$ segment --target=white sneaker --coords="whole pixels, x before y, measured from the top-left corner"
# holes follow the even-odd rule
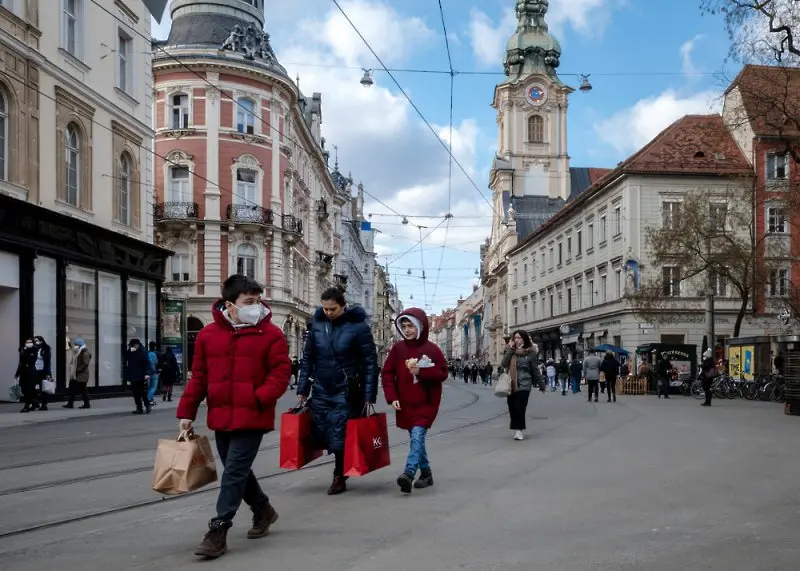
[[[514,436],[514,440],[520,441],[524,439],[522,432],[517,430]]]

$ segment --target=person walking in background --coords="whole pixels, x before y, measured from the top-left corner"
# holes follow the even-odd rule
[[[172,402],[173,386],[181,378],[181,371],[175,355],[171,346],[167,346],[162,358],[162,366],[159,379],[162,387],[162,401],[168,402]]]
[[[376,348],[365,310],[360,306],[348,306],[343,291],[336,286],[326,290],[321,296],[322,306],[316,310],[304,350],[297,389],[298,405],[304,405],[311,395],[310,403],[312,414],[313,437],[319,449],[325,449],[335,457],[333,479],[327,493],[336,496],[346,491],[346,479],[344,475],[344,446],[348,419],[363,417],[366,404],[375,404],[377,397],[378,368]]]
[[[558,363],[556,367],[556,373],[560,384],[562,395],[566,396],[567,392],[567,382],[570,374],[569,367],[567,362],[566,357],[562,356]]]
[[[296,387],[300,369],[300,362],[298,358],[294,357],[293,361],[292,359],[291,372],[290,389],[294,389]]]
[[[607,402],[616,402],[616,385],[620,370],[620,366],[615,356],[612,352],[607,352],[600,366],[601,372],[604,374],[605,378],[607,393]]]
[[[717,368],[713,358],[713,351],[709,348],[702,355],[701,371],[702,377],[701,381],[705,396],[705,400],[700,406],[711,406],[712,396],[712,385],[718,374]]]
[[[555,363],[552,359],[548,359],[546,366],[546,372],[548,385],[552,393],[556,391],[556,368]]]
[[[523,433],[526,429],[526,410],[532,388],[535,382],[543,384],[536,362],[538,347],[532,343],[527,332],[520,330],[514,333],[505,351],[502,362],[501,367],[508,372],[511,379],[511,393],[507,398],[510,420],[510,428],[514,433],[514,439],[519,441],[524,439]]]
[[[19,412],[24,413],[31,412],[34,408],[36,396],[36,386],[39,381],[39,373],[36,367],[36,363],[39,353],[34,343],[33,338],[27,338],[20,349],[18,366],[15,374],[15,378],[20,386],[24,402],[24,408]]]
[[[48,410],[47,395],[42,388],[42,383],[45,379],[52,380],[51,363],[52,353],[51,348],[42,336],[33,336],[34,344],[37,351],[37,357],[35,365],[38,375],[36,394],[36,399],[34,403],[34,409],[38,409],[44,411]]]
[[[409,432],[410,446],[404,472],[396,479],[402,493],[410,494],[413,488],[422,489],[433,485],[433,478],[425,444],[425,436],[437,416],[442,396],[442,384],[449,378],[446,362],[440,348],[428,340],[429,324],[425,311],[418,308],[411,308],[402,312],[395,321],[395,326],[404,338],[392,345],[382,372],[382,385],[387,402],[396,412],[397,427]],[[421,476],[414,482],[418,470]]]
[[[596,351],[594,349],[590,349],[589,354],[584,360],[583,365],[583,374],[588,386],[588,397],[587,402],[592,402],[592,396],[594,393],[594,402],[598,402],[599,396],[599,386],[601,359],[596,355]]]
[[[149,384],[147,392],[147,400],[151,406],[155,406],[156,403],[154,398],[158,388],[162,357],[157,350],[157,344],[153,341],[149,342],[148,361]]]
[[[125,355],[125,360],[123,370],[123,380],[130,385],[136,408],[132,414],[142,414],[151,412],[151,407],[150,403],[147,399],[147,382],[149,381],[148,370],[149,365],[147,353],[138,338],[133,338],[129,343],[129,348]]]
[[[236,273],[225,281],[222,288],[222,298],[212,305],[213,321],[199,332],[196,338],[191,377],[181,398],[176,413],[181,431],[191,430],[201,402],[207,400],[207,426],[213,431],[223,470],[216,507],[216,516],[209,521],[209,530],[194,554],[207,558],[218,558],[227,551],[227,534],[243,500],[253,512],[252,527],[246,534],[249,539],[265,537],[279,516],[251,470],[265,434],[274,430],[276,404],[288,387],[291,370],[288,345],[281,329],[271,322],[272,311],[261,297],[263,289],[254,279]]]
[[[670,378],[672,367],[670,360],[662,355],[656,366],[658,377],[658,394],[659,400],[662,396],[666,399],[669,399],[670,385]]]
[[[484,369],[485,385],[492,386],[493,367],[490,362],[487,362]]]
[[[582,374],[582,364],[576,354],[570,364],[570,369],[571,387],[573,394],[581,392],[580,386],[581,382]]]
[[[83,405],[78,408],[82,409],[86,409],[90,408],[90,404],[88,390],[88,384],[90,377],[90,365],[92,356],[85,344],[83,338],[76,338],[72,343],[72,357],[69,362],[70,366],[69,375],[69,396],[64,408],[73,408],[76,395],[80,394],[83,400]]]

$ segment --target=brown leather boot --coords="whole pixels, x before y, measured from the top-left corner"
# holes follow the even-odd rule
[[[337,495],[343,493],[347,491],[346,485],[346,481],[344,477],[334,475],[332,483],[330,487],[327,492],[328,495]]]
[[[272,505],[268,501],[252,507],[253,515],[253,525],[246,535],[248,539],[260,538],[268,535],[271,525],[278,521],[279,515]]]
[[[218,521],[213,521],[209,523],[209,530],[200,544],[195,551],[195,555],[210,559],[214,559],[223,555],[227,550],[227,531],[231,525]]]

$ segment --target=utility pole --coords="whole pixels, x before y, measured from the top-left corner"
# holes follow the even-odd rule
[[[712,349],[712,356],[716,359],[715,323],[714,290],[709,287],[706,293],[706,308],[705,315],[709,347]]]

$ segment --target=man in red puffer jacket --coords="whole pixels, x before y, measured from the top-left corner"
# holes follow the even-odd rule
[[[181,398],[177,411],[181,431],[191,429],[201,402],[206,398],[208,410],[207,425],[214,432],[218,452],[224,468],[216,507],[218,515],[209,522],[209,531],[194,554],[208,558],[220,557],[227,549],[227,532],[242,501],[249,505],[253,513],[253,526],[247,534],[248,538],[265,537],[278,516],[259,484],[251,469],[264,435],[274,429],[276,403],[288,387],[291,369],[287,343],[281,330],[271,322],[271,309],[261,298],[264,289],[254,280],[244,275],[233,275],[223,283],[222,297],[212,308],[214,322],[205,327],[196,338],[191,380]]]

